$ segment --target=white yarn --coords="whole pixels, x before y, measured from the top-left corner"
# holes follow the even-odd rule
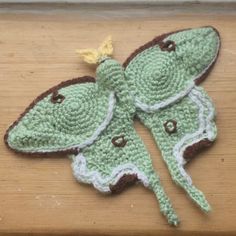
[[[80,182],[86,183],[89,184],[93,184],[93,186],[101,192],[107,193],[111,192],[109,185],[115,185],[124,174],[136,174],[138,179],[142,182],[145,187],[149,186],[149,182],[147,176],[137,168],[134,164],[130,163],[120,165],[114,168],[110,176],[106,177],[102,177],[100,173],[98,171],[92,170],[88,170],[87,168],[86,159],[81,152],[75,157],[73,158],[72,169],[73,169],[73,173],[76,179]]]
[[[215,136],[211,126],[210,124],[214,117],[214,109],[212,105],[202,94],[196,86],[195,86],[193,90],[188,95],[191,100],[198,106],[199,110],[198,117],[199,129],[194,133],[185,135],[175,146],[173,150],[173,154],[178,162],[181,173],[188,181],[190,185],[192,182],[191,178],[186,172],[183,167],[183,166],[186,162],[183,157],[183,153],[186,148],[191,145],[198,142],[203,139],[203,131],[206,130],[206,134],[204,134],[208,137],[212,137]],[[205,120],[204,113],[204,109],[208,108],[209,112],[209,113],[206,119]],[[190,144],[189,142],[185,145],[184,145],[189,139],[193,139],[193,140]],[[205,104],[207,106],[204,106],[204,102]]]
[[[116,100],[115,97],[115,93],[113,92],[111,92],[109,96],[109,100],[107,114],[104,120],[98,127],[92,135],[92,136],[80,144],[73,145],[62,148],[57,148],[56,151],[63,151],[69,149],[78,149],[83,148],[87,146],[92,144],[98,137],[105,128],[107,127],[111,120],[113,116],[113,112]],[[55,150],[49,149],[43,149],[45,150],[40,150],[40,152],[52,152]]]
[[[213,130],[211,123],[214,119],[215,115],[215,109],[211,101],[210,100],[205,98],[201,93],[200,89],[197,86],[195,91],[193,91],[198,98],[198,99],[202,101],[202,103],[205,103],[207,108],[208,108],[209,112],[205,123],[205,128],[207,136],[207,138],[211,141],[213,141],[215,139],[216,135],[214,131]]]
[[[113,92],[112,91],[109,97],[109,102],[107,115],[105,119],[102,123],[93,134],[92,136],[82,143],[78,145],[76,145],[74,146],[80,149],[92,144],[97,138],[103,130],[107,127],[111,120],[113,115],[113,111],[116,100],[115,99],[115,93]]]
[[[192,81],[191,81],[188,87],[183,91],[174,96],[167,99],[166,100],[159,103],[153,105],[149,105],[140,101],[139,98],[136,97],[135,100],[135,105],[142,110],[148,113],[156,112],[156,111],[165,107],[179,100],[188,94],[192,89],[195,85],[196,84]]]
[[[146,112],[151,113],[163,108],[179,100],[189,93],[194,87],[195,86],[195,82],[193,81],[197,81],[200,77],[204,75],[209,68],[210,68],[217,58],[218,53],[220,46],[220,42],[217,36],[218,43],[217,41],[217,48],[216,53],[210,64],[198,75],[194,78],[193,79],[185,90],[172,97],[169,98],[164,101],[157,103],[153,105],[149,105],[145,103],[141,102],[139,98],[135,97],[135,105],[142,110]]]

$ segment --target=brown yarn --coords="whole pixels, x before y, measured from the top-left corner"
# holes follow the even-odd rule
[[[120,135],[120,136],[113,137],[112,140],[113,145],[117,147],[124,147],[126,145],[127,141],[126,139],[125,141],[124,135]]]
[[[56,103],[62,103],[65,98],[64,96],[58,93],[58,91],[54,91],[51,97],[51,102],[55,104]]]
[[[127,187],[135,183],[138,179],[136,174],[124,174],[118,181],[115,185],[111,185],[109,186],[112,193],[120,193]]]
[[[160,44],[159,42],[160,48],[162,51],[166,51],[170,52],[171,51],[175,51],[176,45],[174,41],[168,40],[164,42],[160,42]]]
[[[22,118],[28,111],[34,107],[36,103],[44,98],[48,95],[52,93],[56,92],[60,89],[74,84],[91,82],[94,83],[96,82],[94,77],[89,76],[83,76],[85,77],[80,77],[65,81],[64,81],[53,87],[48,90],[37,97],[25,110],[13,124],[9,127],[4,136],[4,141],[7,147],[17,153],[24,153],[24,152],[17,150],[13,149],[9,146],[7,141],[8,137],[8,133],[13,129],[13,127],[17,125]],[[43,152],[36,152],[38,153],[31,152],[27,152],[27,154],[39,154],[58,153],[71,153],[73,154],[78,153],[76,149],[71,149],[61,151]]]
[[[174,120],[167,120],[164,124],[165,131],[169,134],[175,133],[177,130],[177,122]],[[168,123],[169,125],[170,123],[174,126],[173,127],[172,129],[168,127]]]
[[[156,45],[160,45],[161,43],[164,39],[172,34],[180,32],[187,30],[191,29],[190,28],[186,28],[188,29],[174,31],[169,33],[163,34],[154,38],[154,39],[143,45],[137,49],[127,58],[123,64],[124,68],[126,68],[132,59],[140,53],[150,47],[152,47]],[[194,80],[195,84],[198,85],[208,76],[212,69],[219,55],[219,51],[220,51],[219,49],[215,59],[215,60],[205,72],[199,77]],[[214,29],[220,39],[220,35],[218,31],[218,30],[211,26],[209,27],[212,27]],[[210,26],[206,26],[204,27],[208,27]]]
[[[198,152],[212,145],[213,143],[213,142],[207,139],[204,139],[200,141],[195,143],[192,145],[187,147],[184,152],[183,155],[184,159],[189,160],[193,158]]]

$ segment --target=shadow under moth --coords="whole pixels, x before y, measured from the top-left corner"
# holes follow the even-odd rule
[[[111,57],[113,50],[111,37],[108,37],[98,49],[87,49],[78,51],[84,60],[91,64],[97,64],[96,73],[96,79],[89,76],[74,79],[63,82],[45,92],[35,99],[25,111],[8,129],[5,136],[5,142],[8,147],[18,152],[29,153],[66,153],[71,156],[73,173],[77,180],[84,183],[91,184],[100,191],[106,193],[119,193],[128,185],[138,181],[153,191],[160,204],[160,211],[167,219],[169,224],[177,226],[179,222],[178,218],[161,184],[158,173],[154,170],[150,156],[141,139],[137,134],[133,126],[134,115],[150,130],[166,164],[174,182],[184,189],[192,200],[205,212],[210,211],[210,206],[202,192],[193,185],[191,178],[185,171],[184,166],[200,149],[210,146],[215,139],[217,132],[214,120],[215,112],[212,102],[202,87],[198,86],[206,77],[216,61],[219,52],[220,44],[219,32],[212,27],[208,26],[199,28],[187,29],[161,35],[155,38],[134,51],[122,65]]]

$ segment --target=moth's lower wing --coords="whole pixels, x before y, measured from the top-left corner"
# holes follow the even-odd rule
[[[138,116],[143,123],[150,129],[161,152],[164,160],[167,165],[173,180],[187,191],[189,195],[203,210],[208,211],[210,207],[205,199],[204,195],[197,189],[193,185],[190,176],[184,171],[184,164],[195,154],[202,148],[210,145],[216,139],[216,127],[214,121],[214,108],[212,102],[202,88],[194,87],[188,95],[178,102],[154,113],[148,113],[141,111],[138,112]]]
[[[109,193],[119,193],[128,185],[133,183],[139,180],[146,187],[150,188],[155,192],[156,196],[160,203],[160,211],[167,217],[169,224],[178,225],[178,220],[169,200],[161,186],[159,178],[153,169],[150,157],[141,140],[137,135],[132,124],[132,119],[128,120],[126,114],[119,112],[117,107],[111,122],[107,128],[92,145],[82,149],[78,155],[73,155],[72,159],[73,159],[72,167],[75,178],[79,181],[84,183],[91,184],[97,189],[102,192]]]
[[[128,82],[130,90],[134,97],[136,106],[147,112],[155,111],[168,105],[185,96],[192,88],[195,84],[199,84],[207,75],[217,58],[220,45],[220,40],[218,32],[213,27],[201,27],[203,28],[187,29],[171,33],[165,34],[155,38],[135,51],[126,61],[124,64],[125,70],[125,76]]]
[[[100,133],[104,130],[111,120],[115,103],[114,93],[109,91],[103,91],[99,90],[94,78],[90,77],[82,77],[63,82],[47,91],[34,100],[32,104],[28,107],[18,120],[11,125],[5,136],[6,143],[10,148],[20,152],[31,153],[68,152],[91,144],[97,139]]]

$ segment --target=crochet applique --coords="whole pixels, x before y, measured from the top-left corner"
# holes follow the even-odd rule
[[[220,39],[217,30],[212,27],[202,27],[193,29],[187,29],[162,35],[155,38],[135,51],[122,65],[111,57],[113,50],[111,37],[108,37],[98,50],[90,49],[79,51],[85,61],[89,63],[98,64],[96,71],[96,79],[87,76],[63,82],[40,95],[10,127],[7,131],[5,137],[6,146],[18,152],[31,153],[50,153],[61,152],[68,153],[72,159],[73,174],[78,181],[92,185],[101,192],[108,193],[118,193],[128,186],[138,181],[154,192],[160,205],[160,210],[171,225],[178,225],[179,220],[161,184],[158,173],[154,170],[150,156],[143,143],[133,127],[133,120],[136,115],[152,133],[173,180],[188,193],[189,197],[204,211],[209,212],[210,206],[202,192],[193,185],[191,178],[184,169],[184,165],[202,148],[210,146],[215,139],[217,133],[214,121],[215,112],[211,100],[203,89],[197,85],[206,77],[216,61],[220,46]]]

